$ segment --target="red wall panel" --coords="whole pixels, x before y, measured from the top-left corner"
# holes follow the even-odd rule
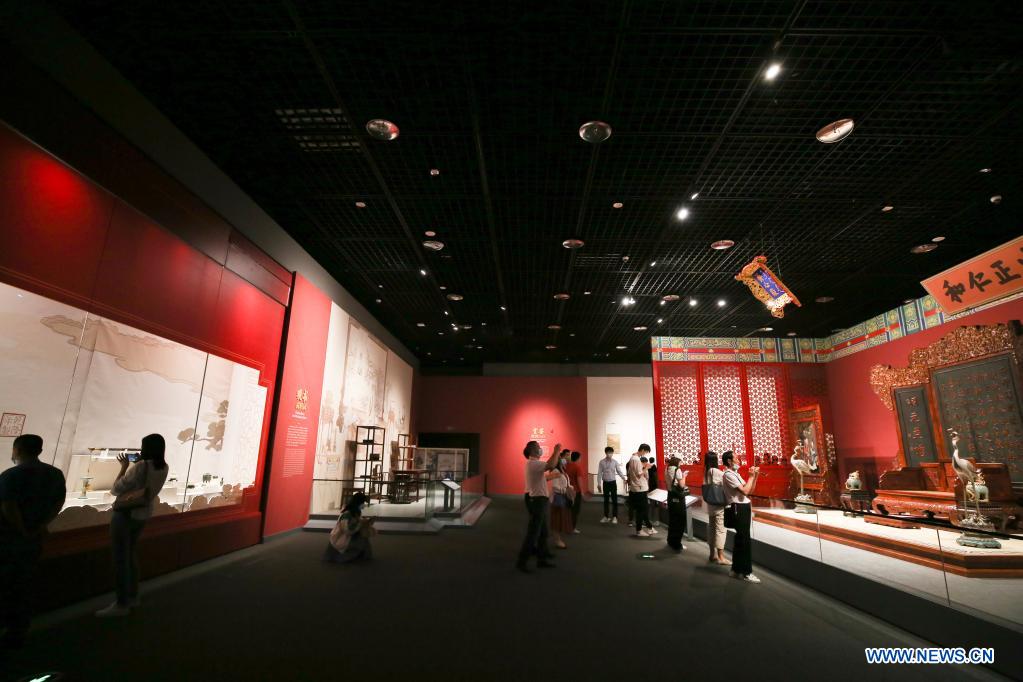
[[[991,324],[1023,319],[1023,299],[1018,299],[924,331],[829,362],[825,366],[834,430],[841,474],[847,473],[842,465],[844,459],[872,459],[876,461],[878,474],[891,468],[899,447],[894,415],[884,405],[870,387],[869,376],[871,367],[878,364],[907,367],[909,354],[913,349],[933,343],[959,326]]]
[[[582,377],[440,377],[424,376],[417,381],[417,427],[420,432],[468,432],[480,434],[480,470],[488,476],[488,491],[493,494],[520,494],[524,493],[523,446],[534,438],[534,429],[543,429],[544,447],[548,450],[558,442],[571,449],[585,451],[587,446],[587,402],[586,379]]]
[[[331,300],[301,276],[296,274],[288,327],[279,402],[273,439],[269,488],[263,534],[268,536],[302,526],[308,521],[315,455],[317,430],[331,308]],[[299,404],[298,397],[300,390],[307,399],[304,408]]]

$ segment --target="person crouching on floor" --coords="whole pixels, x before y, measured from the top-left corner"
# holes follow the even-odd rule
[[[352,496],[330,534],[329,542],[324,555],[324,560],[335,563],[348,563],[360,560],[372,559],[370,536],[376,533],[373,525],[374,519],[362,517],[362,510],[368,501],[367,495],[360,492]]]

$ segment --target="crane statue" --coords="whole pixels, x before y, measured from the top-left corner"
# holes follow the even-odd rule
[[[957,476],[962,484],[963,490],[963,508],[967,510],[968,498],[968,488],[975,484],[978,476],[978,470],[974,463],[968,459],[960,457],[958,445],[959,441],[959,435],[957,431],[949,428],[953,448],[952,455],[953,467]],[[976,518],[980,519],[979,500],[979,496],[975,494],[974,498]]]
[[[949,429],[953,446],[952,457],[953,468],[963,487],[963,510],[967,511],[968,489],[973,488],[974,493],[973,497],[974,505],[973,514],[969,514],[957,524],[964,528],[963,534],[957,539],[957,543],[966,546],[997,549],[1001,547],[1000,543],[993,537],[979,533],[970,533],[971,529],[990,530],[994,528],[985,517],[981,515],[979,505],[979,497],[974,486],[981,475],[973,461],[959,456],[959,433],[953,429]]]
[[[800,485],[799,493],[794,500],[798,503],[814,503],[813,497],[804,492],[804,475],[813,473],[813,469],[807,459],[800,439],[793,448],[793,454],[790,460],[793,467],[799,475]],[[797,504],[796,511],[804,513],[814,513],[815,510],[811,507],[801,506]]]

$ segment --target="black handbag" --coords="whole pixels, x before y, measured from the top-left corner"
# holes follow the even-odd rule
[[[702,492],[705,503],[716,506],[723,506],[727,504],[722,484],[704,484],[702,488]]]
[[[736,529],[737,525],[737,514],[734,502],[733,504],[726,506],[724,510],[724,527],[732,529]]]

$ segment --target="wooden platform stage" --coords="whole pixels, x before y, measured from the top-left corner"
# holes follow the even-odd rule
[[[1002,578],[1023,578],[1023,536],[1017,535],[1012,539],[999,539],[1002,549],[984,549],[963,546],[955,543],[960,531],[939,529],[933,527],[901,528],[866,523],[862,516],[845,516],[838,510],[820,510],[817,515],[797,513],[793,510],[773,508],[754,508],[754,522],[770,524],[827,540],[959,575],[969,577]]]

